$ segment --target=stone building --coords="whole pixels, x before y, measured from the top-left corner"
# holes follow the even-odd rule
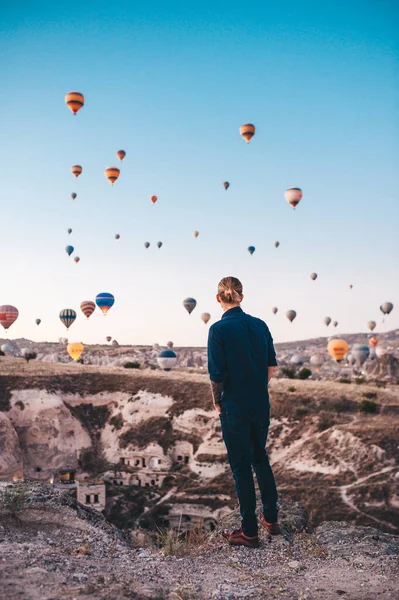
[[[99,511],[104,510],[106,503],[106,489],[104,481],[77,481],[77,500],[82,504],[90,507]]]

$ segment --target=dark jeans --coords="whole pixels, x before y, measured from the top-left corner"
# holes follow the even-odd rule
[[[274,522],[278,521],[276,484],[265,448],[270,420],[270,406],[268,402],[263,403],[255,408],[242,407],[236,402],[222,401],[221,421],[222,433],[236,486],[242,520],[242,527],[245,534],[249,536],[257,536],[258,526],[256,512],[256,498],[252,467],[255,472],[261,495],[265,519],[269,522]]]

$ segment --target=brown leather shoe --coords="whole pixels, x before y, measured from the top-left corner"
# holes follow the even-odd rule
[[[258,536],[251,537],[244,534],[242,528],[241,528],[230,533],[226,530],[222,532],[223,537],[227,540],[230,545],[235,546],[243,546],[251,548],[259,548],[259,540]]]
[[[259,518],[259,521],[262,526],[267,530],[270,535],[277,535],[281,534],[281,531],[280,526],[278,522],[270,523],[266,520],[263,514],[261,514]]]

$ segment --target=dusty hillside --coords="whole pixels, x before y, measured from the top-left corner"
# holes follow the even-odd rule
[[[293,600],[335,600],[344,596],[347,600],[394,599],[399,583],[398,570],[399,538],[368,527],[354,527],[338,522],[322,523],[314,532],[308,529],[306,512],[297,503],[281,500],[281,519],[284,535],[271,539],[261,532],[261,547],[256,550],[229,548],[220,535],[222,527],[235,527],[240,518],[237,511],[230,514],[212,535],[185,541],[174,538],[165,544],[165,538],[147,537],[144,542],[132,546],[131,541],[96,512],[80,505],[67,494],[41,484],[30,484],[26,491],[26,504],[20,504],[20,509],[11,513],[4,501],[0,502],[0,582],[4,600],[52,600],[80,598],[108,600],[128,599],[133,600],[234,600],[239,598]],[[9,495],[23,486],[15,484],[4,491]]]
[[[188,524],[204,518],[210,529],[235,505],[234,485],[228,468],[217,415],[212,408],[207,378],[202,375],[179,372],[142,371],[75,365],[32,363],[28,365],[11,359],[2,359],[0,363],[0,406],[2,410],[2,428],[7,433],[1,465],[1,477],[7,477],[19,467],[25,475],[48,482],[60,468],[77,468],[78,477],[101,476],[107,481],[107,516],[120,526],[130,527],[140,521],[150,527],[159,522],[179,523],[183,515]],[[326,519],[339,519],[378,527],[388,532],[398,531],[398,494],[397,434],[399,403],[397,386],[377,387],[373,385],[279,379],[271,383],[272,416],[268,446],[279,489],[290,498],[301,501],[309,510],[312,523],[317,524]]]

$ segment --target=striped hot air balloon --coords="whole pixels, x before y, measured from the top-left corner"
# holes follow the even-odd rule
[[[0,308],[0,323],[3,327],[6,331],[16,320],[18,318],[19,312],[17,308],[11,305],[2,305]]]
[[[75,91],[74,91],[67,93],[65,97],[65,102],[68,107],[74,115],[84,106],[84,102],[85,102],[83,94],[80,93]]]
[[[115,301],[115,299],[113,295],[109,293],[101,293],[96,296],[96,303],[97,305],[105,315],[106,315],[109,310],[113,305]]]
[[[244,138],[247,143],[249,143],[254,135],[256,130],[255,126],[252,124],[248,123],[241,126],[239,131],[241,136]]]
[[[92,315],[96,308],[96,304],[92,301],[84,301],[80,304],[80,308],[83,313],[87,318],[88,320],[91,315]]]
[[[73,324],[77,316],[76,312],[72,309],[62,309],[59,315],[60,319],[67,329]]]
[[[113,185],[118,178],[120,174],[120,170],[116,167],[107,167],[104,172],[111,185]]]
[[[118,150],[116,153],[117,158],[122,161],[125,157],[126,156],[126,152],[123,150]]]
[[[71,171],[75,177],[79,177],[83,170],[82,166],[78,165],[74,165],[71,167]]]

